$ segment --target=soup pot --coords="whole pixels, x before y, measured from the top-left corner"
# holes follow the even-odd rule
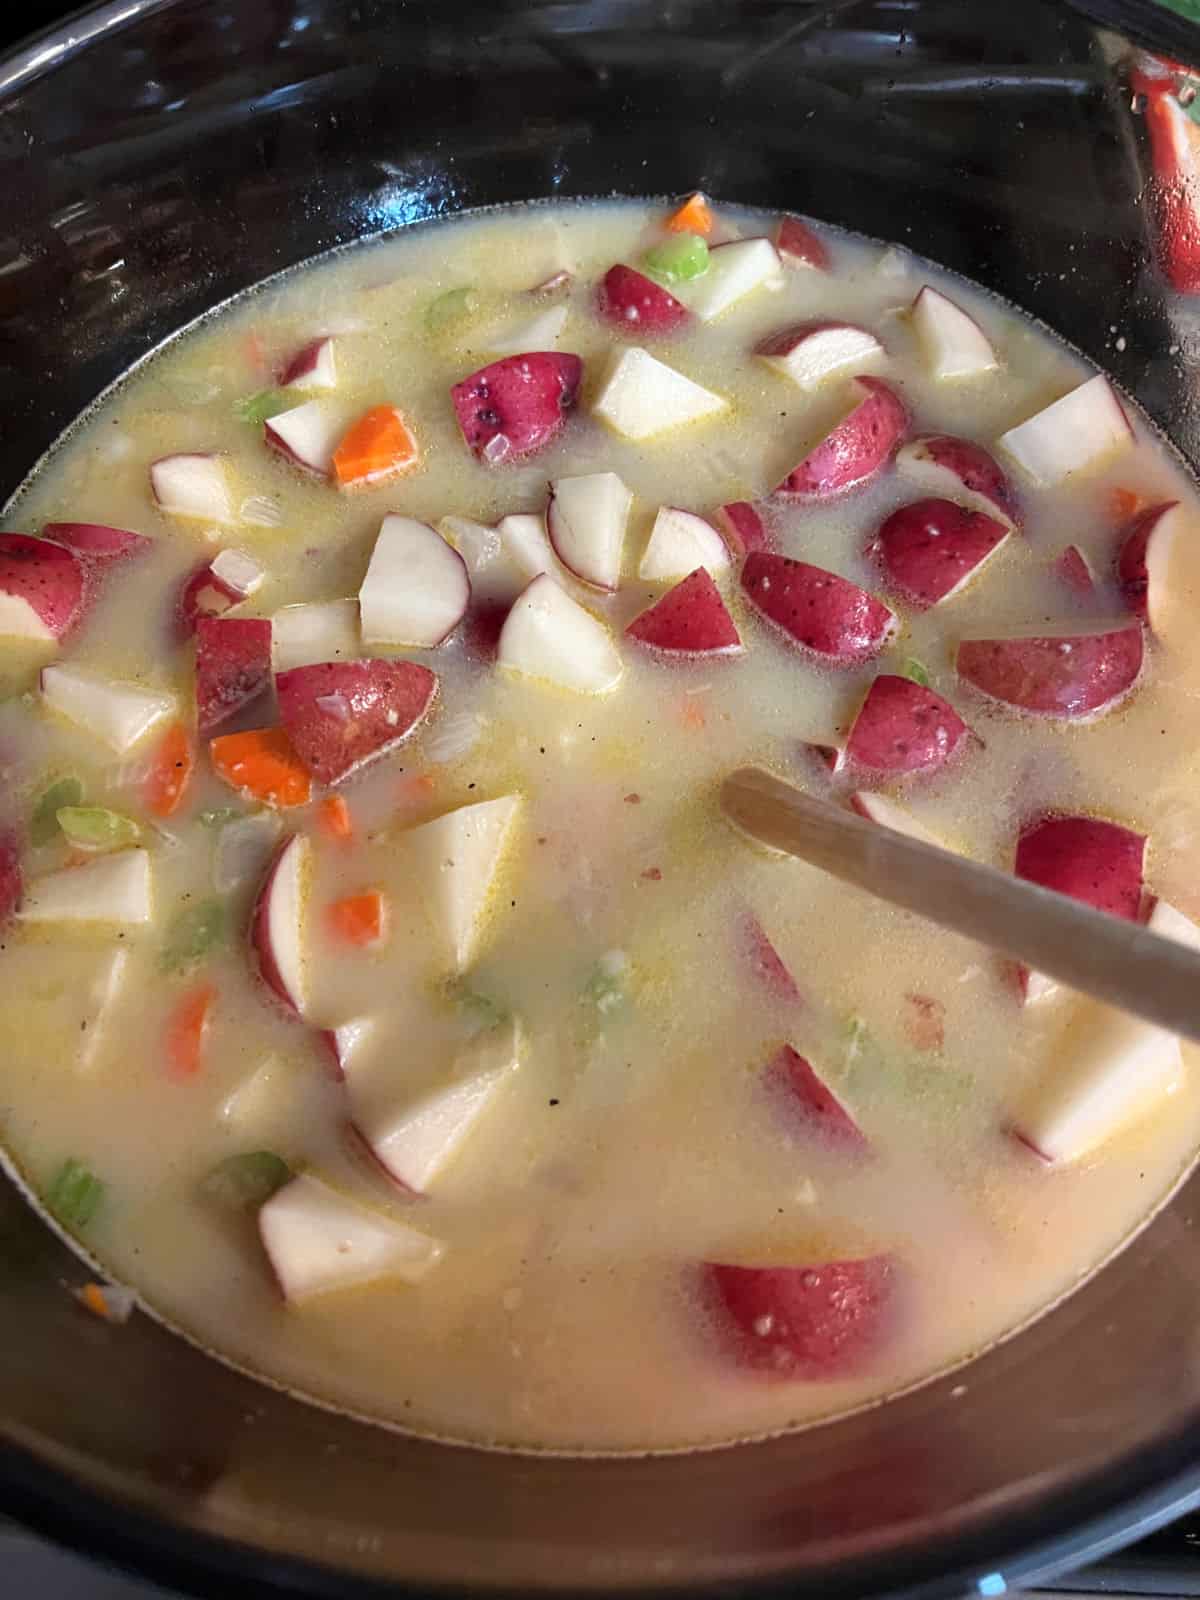
[[[705,191],[720,199],[795,210],[910,245],[1039,315],[1106,367],[1195,460],[1200,333],[1156,267],[1143,130],[1131,104],[1121,38],[1078,10],[1040,0],[485,0],[111,0],[0,60],[0,340],[4,401],[0,473],[8,492],[78,410],[135,359],[197,314],[269,274],[338,244],[487,204],[528,198]],[[1116,1262],[1020,1335],[905,1397],[840,1422],[757,1444],[666,1458],[574,1460],[492,1453],[423,1441],[346,1420],[238,1375],[140,1313],[120,1328],[89,1318],[67,1292],[87,1271],[8,1186],[0,1189],[0,1507],[50,1536],[193,1592],[232,1595],[484,1591],[620,1594],[728,1590],[816,1597],[1001,1593],[1149,1529],[1200,1488],[1200,1179],[1192,1178]],[[1178,17],[1100,0],[1090,9],[1185,54],[1193,36]]]

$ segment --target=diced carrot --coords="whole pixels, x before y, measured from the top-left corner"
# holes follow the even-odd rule
[[[329,837],[344,840],[353,838],[353,823],[347,803],[342,795],[329,795],[322,802],[318,810],[319,825]]]
[[[705,236],[711,232],[714,220],[711,209],[704,195],[697,192],[667,218],[665,225],[669,232],[682,232],[686,231]]]
[[[687,698],[683,705],[681,719],[684,727],[690,730],[697,731],[703,729],[706,725],[706,716],[703,705],[695,698]]]
[[[297,755],[285,730],[276,727],[248,731],[218,737],[210,742],[209,751],[215,770],[231,786],[265,803],[282,809],[307,804],[311,795],[311,777]]]
[[[174,1079],[192,1078],[200,1068],[203,1037],[216,991],[212,984],[204,984],[187,992],[176,1006],[168,1020],[166,1044],[168,1074]]]
[[[1118,487],[1112,490],[1110,496],[1110,509],[1113,519],[1118,522],[1124,522],[1135,514],[1141,503],[1141,497],[1136,493],[1126,488]]]
[[[175,723],[155,750],[143,789],[144,802],[151,813],[160,818],[169,817],[177,811],[188,789],[194,769],[194,753],[191,738],[187,729],[182,723]]]
[[[98,1317],[107,1320],[109,1316],[109,1309],[101,1286],[93,1282],[89,1282],[77,1291],[77,1297],[82,1305]]]
[[[367,485],[410,470],[418,464],[419,456],[416,441],[402,414],[392,406],[381,405],[371,409],[352,426],[336,449],[333,458],[333,467],[338,484],[344,487]]]
[[[352,945],[361,947],[376,943],[383,937],[385,914],[384,896],[377,890],[370,890],[335,901],[329,908],[328,919],[331,930],[340,938]]]

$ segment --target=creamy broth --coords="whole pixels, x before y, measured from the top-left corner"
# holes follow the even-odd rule
[[[311,1397],[424,1433],[508,1447],[625,1451],[696,1447],[800,1425],[882,1397],[971,1356],[1072,1289],[1141,1225],[1190,1165],[1200,1133],[1195,1057],[1153,1079],[1107,1137],[1046,1163],[1012,1133],[1037,1085],[1067,1068],[1088,1004],[1063,993],[1023,1004],[1012,974],[990,953],[737,838],[716,810],[719,778],[750,761],[837,800],[881,790],[941,841],[1009,869],[1021,830],[1045,813],[1106,818],[1146,836],[1145,892],[1199,917],[1195,823],[1197,663],[1185,616],[1197,599],[1192,482],[1128,405],[1133,435],[1056,483],[1037,483],[997,441],[1093,373],[1039,325],[910,255],[828,231],[829,271],[791,261],[716,317],[656,339],[597,315],[597,282],[664,242],[662,207],[591,204],[513,209],[416,230],[292,272],[205,320],[116,385],[33,475],[6,513],[10,530],[81,519],[143,533],[154,544],[96,578],[84,623],[61,643],[0,639],[0,741],[26,896],[4,930],[0,1008],[0,1125],[13,1166],[111,1276],[219,1356]],[[179,636],[175,601],[190,572],[225,548],[248,552],[266,576],[226,617],[275,618],[276,668],[372,656],[421,662],[438,675],[437,700],[411,737],[300,807],[265,806],[221,778],[193,724],[194,645]],[[890,461],[854,491],[805,504],[769,493],[862,393],[841,373],[807,390],[751,353],[773,331],[820,318],[871,329],[887,353],[864,369],[903,396],[910,436],[948,431],[988,448],[1017,489],[1024,521],[961,591],[923,611],[898,594],[866,547],[892,511],[933,494]],[[713,516],[729,502],[757,503],[776,551],[837,572],[892,606],[900,630],[860,665],[830,667],[765,621],[730,563],[716,577],[744,649],[670,660],[623,632],[673,585],[636,576],[660,505]],[[633,496],[615,593],[556,576],[611,632],[623,673],[609,693],[571,692],[492,660],[479,637],[527,583],[499,521],[546,511],[548,480],[617,473]],[[1122,703],[1089,720],[1033,717],[982,694],[954,670],[959,639],[1129,621],[1112,566],[1135,500],[1182,503],[1164,601],[1151,612],[1142,676]],[[254,1214],[210,1175],[247,1152],[263,1152],[443,1247],[430,1270],[285,1298]],[[739,1334],[702,1263],[808,1267],[887,1257],[887,1310],[862,1362],[766,1373],[746,1348],[773,1338],[770,1314]],[[561,305],[562,331],[533,347],[582,357],[580,399],[549,446],[517,462],[474,459],[457,424],[449,388],[501,356],[512,330]],[[471,569],[472,609],[436,649],[362,644],[355,601],[386,514],[481,524],[449,531]],[[842,743],[876,674],[921,670],[975,733],[939,771],[899,781],[828,772],[806,746]],[[40,879],[89,857],[56,823],[72,804],[135,822],[152,877],[148,923],[29,919]],[[261,418],[318,399],[339,435],[373,406],[398,406],[420,446],[419,469],[348,493],[266,448]],[[391,1182],[358,1133],[505,1053],[515,1025],[520,1050],[459,1147],[417,1196]],[[443,867],[419,826],[455,808],[520,796],[461,971],[426,885]],[[729,402],[721,414],[630,441],[593,414],[615,352],[635,344]],[[303,1021],[265,987],[249,926],[272,853],[296,831],[311,842],[302,888]],[[123,753],[49,706],[37,673],[48,663],[173,697],[175,707]],[[971,314],[998,355],[994,372],[937,378],[909,307],[928,283]],[[232,508],[227,525],[167,513],[150,493],[150,464],[183,452],[218,453]],[[824,1135],[766,1068],[789,1043],[853,1116],[866,1150]],[[308,340],[332,335],[337,385],[240,410]],[[176,716],[192,738],[196,766],[178,809],[156,816],[147,787]],[[357,945],[330,918],[334,903],[379,890],[384,937]],[[722,208],[714,238],[775,236],[779,219]],[[293,605],[341,601],[324,640],[297,642]],[[60,1182],[68,1160],[104,1185],[85,1219]],[[1092,562],[1097,587],[1082,595],[1057,570],[1070,544]],[[212,736],[276,724],[269,694]],[[336,1081],[327,1029],[341,1032],[346,1081]],[[762,964],[764,933],[793,982]],[[671,286],[688,302],[704,277]]]

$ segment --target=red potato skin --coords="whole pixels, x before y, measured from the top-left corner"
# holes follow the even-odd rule
[[[966,490],[986,498],[1019,530],[1022,524],[1022,513],[1019,498],[1007,475],[986,449],[974,442],[954,435],[930,433],[916,436],[911,446],[958,478]]]
[[[345,1072],[337,1046],[336,1035],[333,1030],[317,1030],[316,1039],[327,1074],[332,1082],[345,1082]]]
[[[45,524],[42,530],[43,536],[74,551],[81,559],[98,569],[147,552],[155,541],[134,532],[100,524],[63,522]]]
[[[1148,611],[1148,582],[1147,555],[1150,540],[1160,519],[1178,506],[1177,500],[1152,506],[1136,514],[1121,531],[1119,548],[1115,566],[1116,578],[1123,600],[1132,614],[1146,620]]]
[[[831,262],[829,252],[825,244],[815,232],[795,217],[785,216],[780,223],[777,239],[777,249],[785,261],[790,260],[824,271],[829,270]]]
[[[686,307],[664,288],[646,276],[623,264],[615,264],[605,275],[598,287],[596,303],[599,314],[607,323],[630,334],[643,335],[665,335],[675,332],[690,320],[690,314]]]
[[[1008,528],[993,519],[944,499],[931,498],[900,508],[884,521],[867,552],[881,565],[892,587],[917,608],[926,609],[946,598],[1007,538]]]
[[[880,653],[895,626],[895,615],[877,599],[848,580],[811,564],[761,550],[748,555],[741,574],[742,589],[758,610],[800,646],[836,663],[861,664]]]
[[[873,774],[900,775],[934,772],[952,759],[971,736],[971,730],[944,698],[907,678],[892,674],[880,674],[873,682],[850,731],[846,749],[847,760]]]
[[[731,553],[738,560],[753,552],[771,548],[771,540],[762,515],[751,502],[733,502],[721,506],[715,514],[715,519]]]
[[[25,599],[57,640],[62,640],[78,626],[84,614],[88,598],[87,574],[81,559],[71,550],[50,540],[17,533],[0,533],[0,589]]]
[[[15,831],[10,829],[0,832],[0,932],[18,908],[23,891],[20,843]]]
[[[740,637],[711,575],[702,566],[673,587],[655,604],[628,625],[626,634],[645,646],[661,652],[696,655],[735,651],[741,648]]]
[[[908,426],[908,412],[900,399],[888,385],[875,378],[859,377],[854,380],[863,396],[853,410],[793,469],[774,492],[777,496],[812,502],[833,498],[863,485],[883,470],[900,444]]]
[[[500,634],[511,607],[511,603],[496,601],[483,601],[470,607],[464,622],[464,639],[467,650],[479,660],[490,662],[497,658]]]
[[[364,659],[293,668],[276,676],[276,689],[281,721],[301,761],[319,782],[334,785],[363,763],[390,750],[415,731],[431,707],[439,684],[436,675],[424,666],[404,660]]]
[[[297,351],[280,369],[278,380],[280,387],[286,387],[305,375],[312,367],[317,354],[326,341],[326,336],[319,336],[309,341]]]
[[[1184,294],[1200,293],[1200,221],[1189,162],[1180,148],[1175,114],[1168,101],[1175,84],[1175,78],[1138,70],[1131,73],[1131,89],[1145,98],[1144,122],[1149,138],[1153,181],[1150,186],[1150,196],[1156,215],[1157,254],[1160,268],[1171,287]]]
[[[297,836],[289,833],[279,843],[268,865],[251,914],[250,941],[257,958],[260,975],[264,984],[281,1003],[290,1015],[299,1018],[299,1012],[283,980],[272,954],[269,933],[269,897],[274,878],[285,853]]]
[[[707,1287],[726,1323],[730,1353],[742,1365],[780,1380],[823,1381],[851,1376],[867,1368],[895,1328],[897,1266],[889,1255],[784,1267],[750,1267],[721,1263],[705,1263]]]
[[[181,642],[193,636],[201,619],[207,617],[218,617],[247,597],[214,575],[208,562],[201,562],[184,581],[176,604],[175,633]]]
[[[1055,573],[1079,597],[1088,597],[1095,592],[1095,579],[1088,561],[1078,546],[1072,544],[1064,549],[1055,563]]]
[[[788,356],[807,336],[829,329],[851,327],[863,332],[869,331],[855,324],[827,318],[807,321],[786,326],[765,337],[754,349],[754,354],[764,357]]]
[[[1016,876],[1081,901],[1095,909],[1131,921],[1141,920],[1146,837],[1118,824],[1086,816],[1045,816],[1024,827],[1018,840],[1014,866]]]
[[[205,738],[268,691],[272,679],[272,626],[269,619],[202,617],[196,622],[196,667],[195,688],[198,733]]]
[[[790,1110],[797,1114],[805,1129],[829,1145],[849,1151],[865,1151],[867,1144],[865,1135],[846,1109],[818,1075],[810,1063],[789,1044],[784,1044],[770,1062],[763,1077],[770,1092],[787,1102]]]
[[[738,933],[746,963],[756,978],[775,999],[791,1004],[803,1004],[802,995],[791,973],[753,912],[746,912],[741,919]]]
[[[510,356],[484,367],[452,387],[451,396],[463,439],[476,458],[490,465],[525,457],[549,445],[562,429],[568,411],[575,405],[584,367],[579,356],[549,352],[534,352]],[[506,449],[486,454],[495,440],[504,440]]]
[[[1121,699],[1136,683],[1145,657],[1142,626],[1135,623],[1124,629],[1110,629],[1094,635],[1048,636],[994,640],[963,640],[958,647],[956,663],[960,677],[991,698],[1033,714],[1065,718],[1081,718],[1103,711]],[[1062,645],[1069,644],[1069,653],[1063,651]]]

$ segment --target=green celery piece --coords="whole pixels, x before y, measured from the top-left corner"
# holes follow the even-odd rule
[[[630,967],[629,958],[619,951],[613,951],[600,958],[591,971],[584,988],[584,999],[603,1015],[609,1015],[624,1005],[627,997],[626,985]]]
[[[79,806],[83,798],[83,787],[81,781],[74,777],[64,777],[51,784],[38,800],[33,810],[30,828],[30,840],[36,847],[51,843],[59,834],[58,812],[63,808]]]
[[[449,985],[448,998],[460,1018],[472,1026],[473,1032],[482,1032],[498,1026],[509,1019],[509,1011],[490,996],[469,987],[461,979]]]
[[[93,1219],[104,1197],[104,1186],[85,1165],[73,1158],[67,1160],[58,1171],[46,1195],[46,1204],[54,1216],[65,1225],[76,1228],[85,1227]]]
[[[234,404],[234,412],[241,420],[251,425],[260,426],[270,417],[287,408],[294,397],[288,390],[264,389],[241,399]]]
[[[476,310],[478,301],[474,288],[468,285],[455,288],[440,294],[427,305],[424,315],[424,322],[427,333],[434,334],[442,332],[452,324],[461,320]]]
[[[165,972],[181,972],[201,961],[226,940],[228,919],[224,903],[216,899],[209,899],[187,908],[172,922],[161,957],[161,965]]]
[[[264,1203],[294,1175],[284,1160],[273,1152],[262,1150],[235,1155],[224,1160],[205,1177],[201,1186],[205,1195],[227,1209],[241,1211],[255,1209]]]
[[[900,675],[905,677],[922,687],[930,688],[930,676],[923,663],[914,658],[907,658],[900,667]]]
[[[702,276],[709,268],[709,250],[704,239],[692,233],[681,233],[645,253],[643,263],[649,275],[663,282],[670,283],[686,281]]]
[[[214,830],[222,828],[228,823],[240,819],[248,814],[235,806],[202,811],[198,819],[203,826]]]
[[[140,831],[133,819],[102,807],[65,806],[57,812],[57,823],[69,843],[79,849],[94,851],[109,851],[119,849],[136,843],[140,837]]]

